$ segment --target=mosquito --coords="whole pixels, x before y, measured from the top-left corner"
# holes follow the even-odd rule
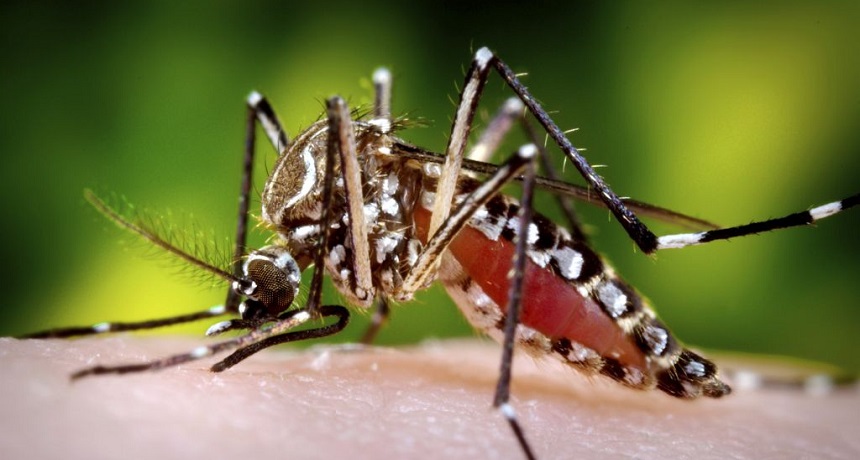
[[[188,262],[230,282],[225,305],[186,315],[133,323],[102,323],[87,327],[56,329],[27,335],[31,338],[66,337],[152,328],[227,315],[235,318],[214,323],[205,333],[212,337],[228,331],[245,331],[237,337],[150,362],[94,366],[77,371],[71,378],[155,370],[234,350],[210,368],[214,373],[226,370],[259,351],[274,345],[335,334],[346,328],[351,314],[344,306],[321,303],[321,282],[326,274],[352,307],[375,310],[363,341],[369,344],[387,319],[391,302],[405,302],[434,282],[439,280],[473,326],[502,342],[501,364],[493,404],[507,420],[526,458],[536,458],[509,400],[514,345],[532,355],[548,356],[589,375],[601,375],[635,389],[656,389],[678,398],[721,397],[731,392],[713,362],[680,344],[642,296],[591,249],[584,231],[571,210],[567,229],[532,210],[535,187],[605,206],[644,254],[810,224],[857,205],[860,194],[782,217],[726,228],[642,202],[620,198],[595,171],[507,65],[486,47],[476,51],[466,76],[444,156],[412,145],[394,135],[406,122],[391,115],[391,73],[381,68],[373,74],[375,97],[370,113],[353,112],[338,95],[326,100],[326,116],[290,140],[268,101],[255,91],[247,99],[246,136],[233,265],[219,268],[178,248],[141,219],[126,217],[89,191],[85,197],[110,219]],[[245,250],[257,123],[279,155],[261,194],[261,222],[277,236],[273,243],[257,250]],[[517,96],[508,100],[467,155],[466,150],[482,89],[494,69]],[[585,180],[585,187],[555,180],[530,120],[535,119]],[[518,149],[499,165],[485,163],[517,120],[525,127],[532,141]],[[637,216],[651,216],[697,230],[657,237]],[[302,273],[313,266],[307,302],[299,306],[295,301]],[[520,199],[500,193],[503,185],[521,182]],[[545,177],[536,174],[538,160],[544,164]]]

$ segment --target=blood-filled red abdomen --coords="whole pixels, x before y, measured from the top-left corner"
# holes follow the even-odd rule
[[[524,277],[521,318],[522,323],[553,339],[566,338],[594,350],[602,356],[615,358],[622,364],[642,369],[646,368],[644,355],[636,345],[602,309],[594,299],[582,296],[572,284],[554,273],[551,269],[540,267],[531,260],[527,259]],[[509,289],[509,277],[515,248],[512,242],[503,238],[493,241],[474,228],[466,226],[457,236],[448,248],[464,270],[503,311],[507,308]],[[419,237],[425,242],[430,219],[430,212],[420,206],[415,208],[414,219]]]

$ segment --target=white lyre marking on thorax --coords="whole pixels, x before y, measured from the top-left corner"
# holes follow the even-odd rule
[[[304,165],[305,171],[300,190],[297,194],[292,197],[284,204],[284,208],[290,208],[303,199],[308,195],[315,185],[317,172],[313,153],[311,152],[312,144],[309,144],[306,148],[301,151],[301,157]]]

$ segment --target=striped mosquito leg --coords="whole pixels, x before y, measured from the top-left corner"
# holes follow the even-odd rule
[[[628,234],[641,249],[644,253],[653,253],[657,248],[657,238],[622,201],[611,189],[575,147],[547,113],[519,80],[514,72],[502,61],[494,56],[491,51],[486,48],[481,48],[476,55],[489,56],[488,61],[496,70],[518,96],[532,114],[544,128],[547,133],[566,155],[588,184],[606,205]]]
[[[345,101],[341,98],[336,96],[329,99],[327,104],[329,120],[329,149],[335,148],[340,156],[341,172],[343,176],[350,230],[349,234],[353,252],[353,261],[354,291],[357,298],[369,302],[374,298],[374,291],[371,276],[370,250],[364,211],[364,198],[362,188],[361,172],[357,157],[355,140],[348,108]]]
[[[252,92],[247,99],[247,104],[259,122],[276,152],[280,155],[288,146],[289,142],[286,133],[271,106],[265,97],[256,92]]]
[[[390,72],[387,68],[379,68],[374,71],[372,78],[375,93],[372,123],[380,125],[384,132],[390,131],[391,112],[392,76]],[[383,296],[376,301],[373,315],[371,317],[371,323],[367,328],[360,341],[363,344],[371,344],[387,320],[390,314],[390,309],[387,299]]]
[[[391,120],[391,103],[392,81],[392,76],[389,70],[385,68],[379,68],[374,71],[372,78],[375,94],[373,112],[373,119]]]
[[[331,209],[333,200],[334,186],[334,168],[337,146],[336,136],[329,135],[327,139],[325,170],[322,193],[321,214],[319,221],[319,234],[313,258],[313,272],[306,307],[307,311],[316,312],[321,306],[322,283],[325,269],[324,260],[327,255],[327,251],[332,215]],[[329,113],[329,133],[336,132],[336,123],[331,112],[333,111],[332,100],[327,101]]]
[[[209,345],[200,346],[186,353],[170,356],[165,358],[143,363],[107,366],[96,366],[80,370],[71,375],[71,379],[76,380],[80,378],[94,375],[115,374],[122,374],[149,371],[171,367],[188,362],[198,360],[228,350],[246,347],[284,333],[308,321],[312,316],[308,310],[298,310],[285,319],[280,320],[267,327],[254,330],[237,338]]]
[[[702,244],[719,240],[723,240],[781,229],[813,224],[819,220],[832,216],[852,207],[857,206],[860,201],[860,193],[842,200],[833,202],[805,211],[795,213],[778,218],[755,222],[744,225],[701,232],[670,235],[659,237],[657,249],[682,248],[688,246]]]
[[[508,422],[527,458],[531,459],[535,457],[519,423],[514,408],[509,404],[512,363],[515,337],[520,315],[524,275],[526,263],[526,252],[530,233],[533,210],[532,205],[535,181],[535,170],[534,165],[531,161],[526,164],[518,217],[519,222],[515,244],[515,253],[512,270],[512,279],[510,284],[504,329],[503,351],[501,360],[500,373],[496,389],[493,406],[499,409]],[[523,157],[526,153],[532,158],[539,152],[534,145],[530,145],[532,151],[520,153]]]
[[[539,138],[533,127],[524,115],[525,106],[518,97],[510,97],[500,108],[481,135],[478,141],[468,153],[467,159],[475,161],[488,162],[514,123],[519,120],[530,142],[537,146],[540,151],[539,158],[541,167],[547,178],[553,181],[559,181],[560,177],[549,160]],[[569,197],[564,194],[554,194],[556,199],[569,225],[573,238],[582,241],[587,241],[587,238],[576,215]]]
[[[494,196],[498,194],[502,187],[516,178],[537,153],[537,147],[531,144],[524,145],[478,187],[474,190],[462,201],[442,224],[436,233],[432,235],[413,265],[412,269],[406,277],[398,294],[398,298],[410,298],[417,290],[426,285],[434,273],[434,269],[441,256],[453,239],[481,206],[485,204]]]
[[[270,337],[239,349],[221,361],[213,365],[210,370],[214,372],[221,372],[230,368],[259,351],[269,347],[285,343],[300,341],[331,336],[341,331],[348,325],[350,314],[345,307],[337,305],[325,305],[319,308],[319,314],[322,318],[333,316],[337,317],[337,322],[332,325],[298,331],[288,332]],[[302,312],[294,310],[289,312],[290,316]]]
[[[173,317],[137,322],[103,322],[91,326],[60,328],[48,330],[20,336],[17,338],[28,339],[65,338],[92,335],[158,328],[220,316],[230,313],[224,306],[218,305],[203,311]]]
[[[449,214],[458,179],[460,175],[464,152],[471,128],[479,98],[486,82],[489,69],[488,65],[493,56],[489,49],[483,48],[476,53],[466,77],[465,84],[460,96],[460,100],[453,124],[445,155],[445,161],[443,165],[435,194],[436,198],[432,212],[428,236],[432,237],[437,231]]]
[[[242,274],[242,259],[246,254],[247,250],[246,246],[250,201],[250,192],[253,175],[253,163],[256,139],[256,121],[260,123],[278,154],[288,146],[288,139],[278,119],[267,100],[257,92],[251,92],[246,101],[247,107],[246,134],[242,167],[242,179],[240,187],[238,212],[233,260],[233,274],[238,277]],[[240,294],[233,289],[228,288],[225,307],[228,311],[237,312],[240,301]]]

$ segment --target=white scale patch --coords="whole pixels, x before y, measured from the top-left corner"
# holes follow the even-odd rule
[[[381,205],[382,211],[389,216],[395,216],[399,213],[400,207],[398,201],[394,198],[399,192],[400,182],[398,176],[392,171],[388,176],[383,179],[381,183],[381,193],[382,191]]]
[[[538,241],[539,237],[539,231],[537,225],[531,222],[528,228],[527,245],[534,245]],[[519,236],[520,222],[519,216],[514,216],[507,221],[506,226],[508,228],[516,235]]]
[[[427,190],[421,192],[421,206],[428,210],[432,210],[435,200],[435,193]]]
[[[388,233],[376,240],[376,259],[377,263],[382,264],[389,254],[393,253],[402,239],[400,235]]]
[[[319,233],[319,225],[311,224],[297,227],[293,229],[290,233],[289,239],[296,242],[301,243],[305,243],[309,237],[314,236]]]
[[[648,326],[643,333],[643,337],[650,346],[654,354],[659,355],[665,350],[668,342],[668,334],[666,330],[662,328],[653,326]]]
[[[227,321],[222,321],[214,324],[207,329],[205,333],[206,336],[211,336],[219,334],[224,332],[233,322],[229,320],[225,320]]]
[[[471,218],[469,222],[469,226],[474,228],[484,234],[490,241],[497,241],[500,236],[503,229],[503,226],[496,217],[491,217],[485,206],[481,206],[476,211]]]
[[[566,357],[569,361],[577,363],[584,363],[590,360],[599,359],[600,357],[595,351],[576,342],[571,342],[570,349]]]
[[[534,329],[522,324],[518,324],[516,331],[516,339],[520,344],[528,347],[527,350],[534,352],[547,353],[551,348],[551,342],[548,337]]]
[[[560,270],[562,277],[569,280],[574,280],[579,278],[584,263],[584,259],[581,253],[569,247],[563,246],[552,251],[552,257],[556,262]]]
[[[613,318],[617,318],[623,314],[626,310],[627,297],[620,288],[611,281],[605,281],[598,286],[597,291],[598,297],[602,304],[605,306],[607,311]]]
[[[640,387],[644,384],[645,378],[644,374],[639,369],[635,368],[631,368],[625,367],[623,381],[627,384],[634,387]]]
[[[365,222],[369,224],[375,223],[378,219],[379,213],[379,206],[375,203],[368,203],[363,206],[363,210],[365,218]],[[348,223],[348,216],[344,214],[344,223]]]
[[[658,249],[682,248],[688,246],[698,244],[705,235],[704,231],[699,233],[694,233],[671,235],[662,236],[658,238]]]
[[[551,256],[547,251],[529,250],[527,252],[528,257],[537,265],[542,268],[545,268],[551,259]]]
[[[438,178],[441,174],[441,165],[434,163],[425,163],[422,168],[424,175],[430,178]]]
[[[381,203],[382,207],[382,211],[386,214],[390,216],[396,216],[399,212],[399,206],[398,201],[389,196],[383,198]]]
[[[330,262],[334,267],[338,267],[342,264],[346,257],[346,253],[344,245],[338,245],[333,247],[329,253],[329,258]]]
[[[685,373],[692,376],[700,377],[704,377],[706,373],[705,365],[698,361],[691,361],[685,365],[684,368]]]
[[[384,178],[381,184],[382,193],[388,196],[392,196],[399,193],[399,179],[397,175],[392,171],[386,178]]]
[[[468,289],[463,292],[465,299],[471,308],[463,310],[470,322],[473,326],[486,332],[490,333],[496,330],[496,324],[501,320],[502,316],[501,310],[496,304],[483,290],[478,284],[471,283]]]
[[[834,202],[828,204],[817,207],[810,210],[809,212],[813,220],[817,220],[825,218],[837,213],[842,210],[842,202]]]

